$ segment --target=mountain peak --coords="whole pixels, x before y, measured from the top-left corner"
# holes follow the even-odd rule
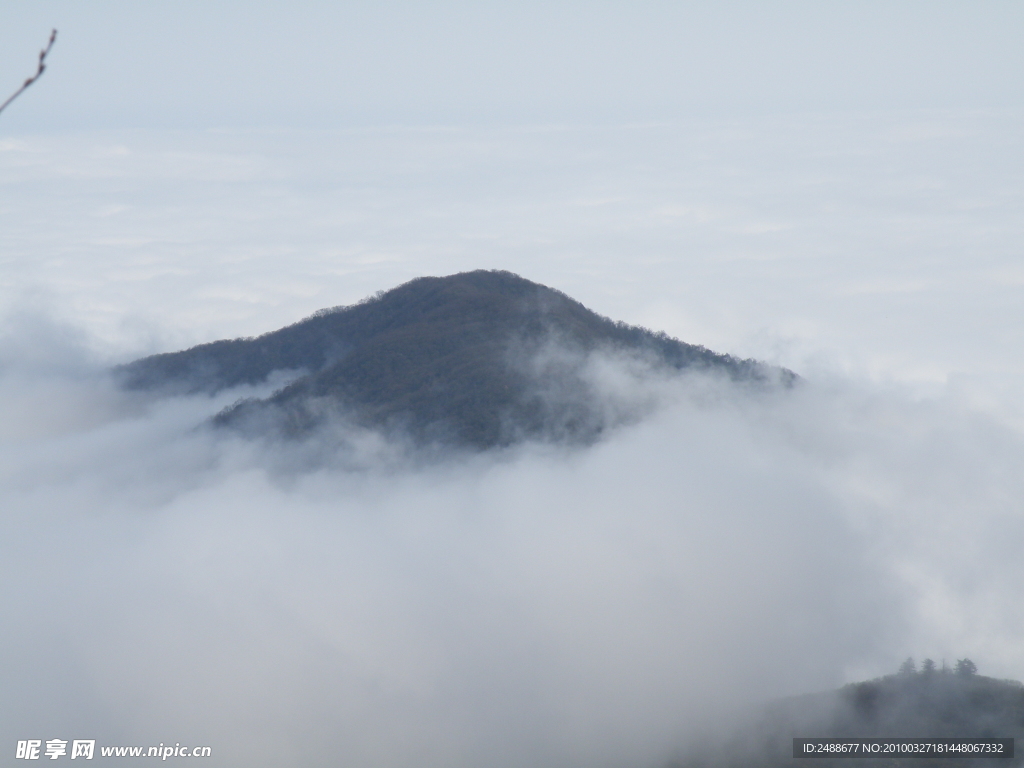
[[[563,293],[506,271],[480,270],[441,277],[420,277],[352,305],[321,310],[293,325],[253,338],[216,341],[179,352],[150,356],[121,367],[117,372],[125,388],[209,392],[264,381],[273,371],[300,371],[297,380],[265,399],[241,401],[215,417],[216,425],[278,431],[295,437],[310,432],[332,414],[341,413],[361,425],[406,433],[418,442],[441,442],[483,448],[505,445],[527,437],[572,442],[590,442],[610,425],[585,370],[589,356],[602,353],[643,359],[649,367],[675,372],[687,370],[716,371],[734,380],[792,383],[794,374],[748,360],[741,360],[600,316]],[[536,364],[542,350],[548,354],[543,365]]]

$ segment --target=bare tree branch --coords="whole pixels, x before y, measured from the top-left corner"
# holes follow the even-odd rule
[[[51,48],[56,38],[57,30],[53,29],[46,48],[41,51],[39,57],[38,68],[35,74],[27,79],[19,89],[4,102],[0,107],[0,113],[18,96],[40,77],[45,69],[45,59]]]

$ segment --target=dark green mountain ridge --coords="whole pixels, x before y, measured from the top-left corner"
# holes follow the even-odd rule
[[[732,380],[760,384],[793,384],[792,372],[718,353],[641,328],[603,318],[562,293],[507,272],[478,270],[444,277],[421,277],[353,305],[322,310],[293,325],[257,337],[217,341],[178,352],[154,355],[117,368],[116,374],[125,389],[199,393],[262,382],[274,371],[300,371],[299,378],[267,398],[241,401],[217,416],[214,423],[259,432],[270,429],[296,437],[310,432],[333,412],[343,412],[362,425],[403,431],[420,442],[439,442],[481,448],[506,445],[526,437],[572,442],[591,441],[610,425],[601,404],[582,376],[582,361],[592,352],[630,355],[664,371],[714,371]],[[550,356],[545,365],[536,364],[538,354],[554,345],[566,354]]]
[[[865,765],[877,768],[956,766],[960,768],[982,765],[1007,768],[1024,764],[1024,684],[1014,680],[1001,680],[972,673],[962,674],[949,669],[895,674],[844,686],[837,690],[788,698],[771,703],[753,722],[720,739],[709,741],[686,757],[674,763],[672,768],[723,768],[727,766],[746,766],[750,768],[774,768],[802,766],[806,768],[850,768]],[[888,758],[792,758],[792,738],[922,738],[926,737],[947,738],[1015,738],[1015,758],[1009,759],[959,757],[951,758],[906,757]]]

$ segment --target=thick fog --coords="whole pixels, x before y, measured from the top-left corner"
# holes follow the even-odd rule
[[[587,449],[536,444],[474,456],[454,454],[419,462],[409,448],[352,431],[343,451],[313,463],[301,445],[253,440],[203,429],[203,420],[251,389],[210,397],[156,399],[114,392],[104,374],[57,327],[22,319],[15,329],[33,337],[32,354],[8,338],[2,380],[4,531],[0,596],[9,621],[3,637],[3,738],[96,738],[105,744],[209,743],[223,765],[657,765],[742,705],[891,671],[906,654],[980,658],[989,672],[1019,673],[1022,518],[1024,441],[1019,433],[953,399],[918,400],[905,390],[824,378],[771,392],[702,377],[659,377],[615,359],[594,359],[588,376],[617,409],[641,405],[648,417]]]
[[[0,751],[27,739],[96,739],[99,745],[211,745],[210,766],[661,766],[701,734],[729,732],[735,712],[779,696],[817,691],[891,672],[906,658],[973,659],[982,674],[1024,679],[1024,507],[1024,302],[1019,5],[871,4],[826,12],[817,4],[731,5],[713,13],[685,4],[638,13],[610,4],[589,15],[571,5],[513,14],[347,5],[344,18],[314,6],[154,12],[107,2],[82,11],[59,2],[18,10],[0,30],[0,64],[17,88],[53,25],[61,29],[44,75],[0,116],[0,684]],[[414,278],[482,268],[506,269],[563,291],[599,313],[721,351],[785,366],[803,377],[796,388],[764,391],[701,376],[673,378],[622,357],[564,358],[556,346],[521,364],[581,371],[616,427],[592,447],[530,443],[484,454],[420,454],[396,437],[353,428],[341,415],[307,443],[252,439],[206,428],[208,418],[244,395],[266,396],[295,372],[214,396],[159,398],[115,389],[111,365],[220,338],[257,335]]]

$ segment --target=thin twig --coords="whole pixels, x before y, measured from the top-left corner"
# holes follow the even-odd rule
[[[26,80],[21,87],[0,106],[0,113],[18,96],[40,77],[45,69],[45,59],[51,48],[56,38],[57,30],[53,29],[46,48],[40,52],[37,72]]]

